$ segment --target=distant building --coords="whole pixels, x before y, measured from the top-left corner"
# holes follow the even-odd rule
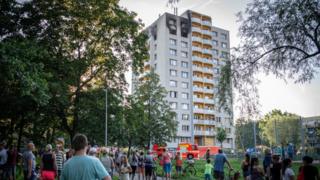
[[[313,116],[315,117],[310,117],[302,118],[302,122],[303,128],[305,128],[304,134],[305,140],[305,145],[307,148],[311,148],[315,150],[319,155],[320,153],[320,138],[319,134],[320,128],[320,116]]]
[[[223,144],[224,148],[234,148],[234,144],[235,134],[232,115],[218,110],[216,94],[221,68],[229,57],[230,49],[229,31],[216,27],[212,26],[211,17],[200,13],[188,10],[180,16],[166,13],[161,16],[151,25],[145,30],[149,37],[148,43],[150,59],[144,65],[144,72],[147,73],[152,67],[159,76],[161,85],[168,91],[167,99],[171,107],[177,114],[175,120],[178,121],[177,138],[168,143],[168,147],[176,147],[179,142],[192,142],[202,146],[220,145],[216,139],[217,127],[224,128],[227,133],[227,138]],[[133,92],[140,80],[143,80],[143,74],[133,76]],[[227,104],[232,110],[232,103]]]

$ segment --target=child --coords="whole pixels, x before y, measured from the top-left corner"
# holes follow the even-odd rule
[[[177,176],[182,174],[182,160],[180,154],[180,152],[177,152],[175,159],[176,163],[176,174]]]
[[[207,164],[205,166],[205,180],[211,180],[211,177],[213,166],[210,162],[211,162],[210,159],[207,159]]]

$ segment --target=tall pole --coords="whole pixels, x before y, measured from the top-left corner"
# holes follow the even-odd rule
[[[275,145],[277,145],[277,137],[276,124],[276,118],[274,121],[274,129],[275,141]]]
[[[108,117],[108,97],[107,93],[108,95],[108,89],[106,85],[105,94],[105,107],[106,105],[105,110],[105,146],[107,146],[107,129],[108,125],[107,127]]]
[[[256,123],[257,122],[253,121],[253,125],[254,137],[254,148],[256,152]]]
[[[306,155],[305,154],[305,136],[304,131],[303,120],[301,116],[300,115],[300,120],[301,134],[301,142],[302,152],[302,156]]]

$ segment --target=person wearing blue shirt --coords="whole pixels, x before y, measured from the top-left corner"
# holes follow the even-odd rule
[[[102,180],[111,180],[110,176],[98,158],[90,156],[87,156],[86,153],[88,143],[87,138],[84,134],[79,134],[74,137],[72,142],[72,146],[75,151],[75,155],[65,163],[62,171],[61,180]]]
[[[220,150],[219,148],[217,156],[216,154],[215,156],[214,163],[214,175],[215,179],[219,180],[223,180],[224,178],[224,165],[226,162],[228,166],[231,171],[232,169],[231,165],[227,159],[226,155],[225,155],[221,149]]]

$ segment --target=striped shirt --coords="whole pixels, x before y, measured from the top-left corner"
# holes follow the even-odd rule
[[[56,160],[57,170],[62,170],[63,169],[63,165],[65,160],[64,156],[64,152],[63,151],[59,151],[57,152],[56,153]]]

